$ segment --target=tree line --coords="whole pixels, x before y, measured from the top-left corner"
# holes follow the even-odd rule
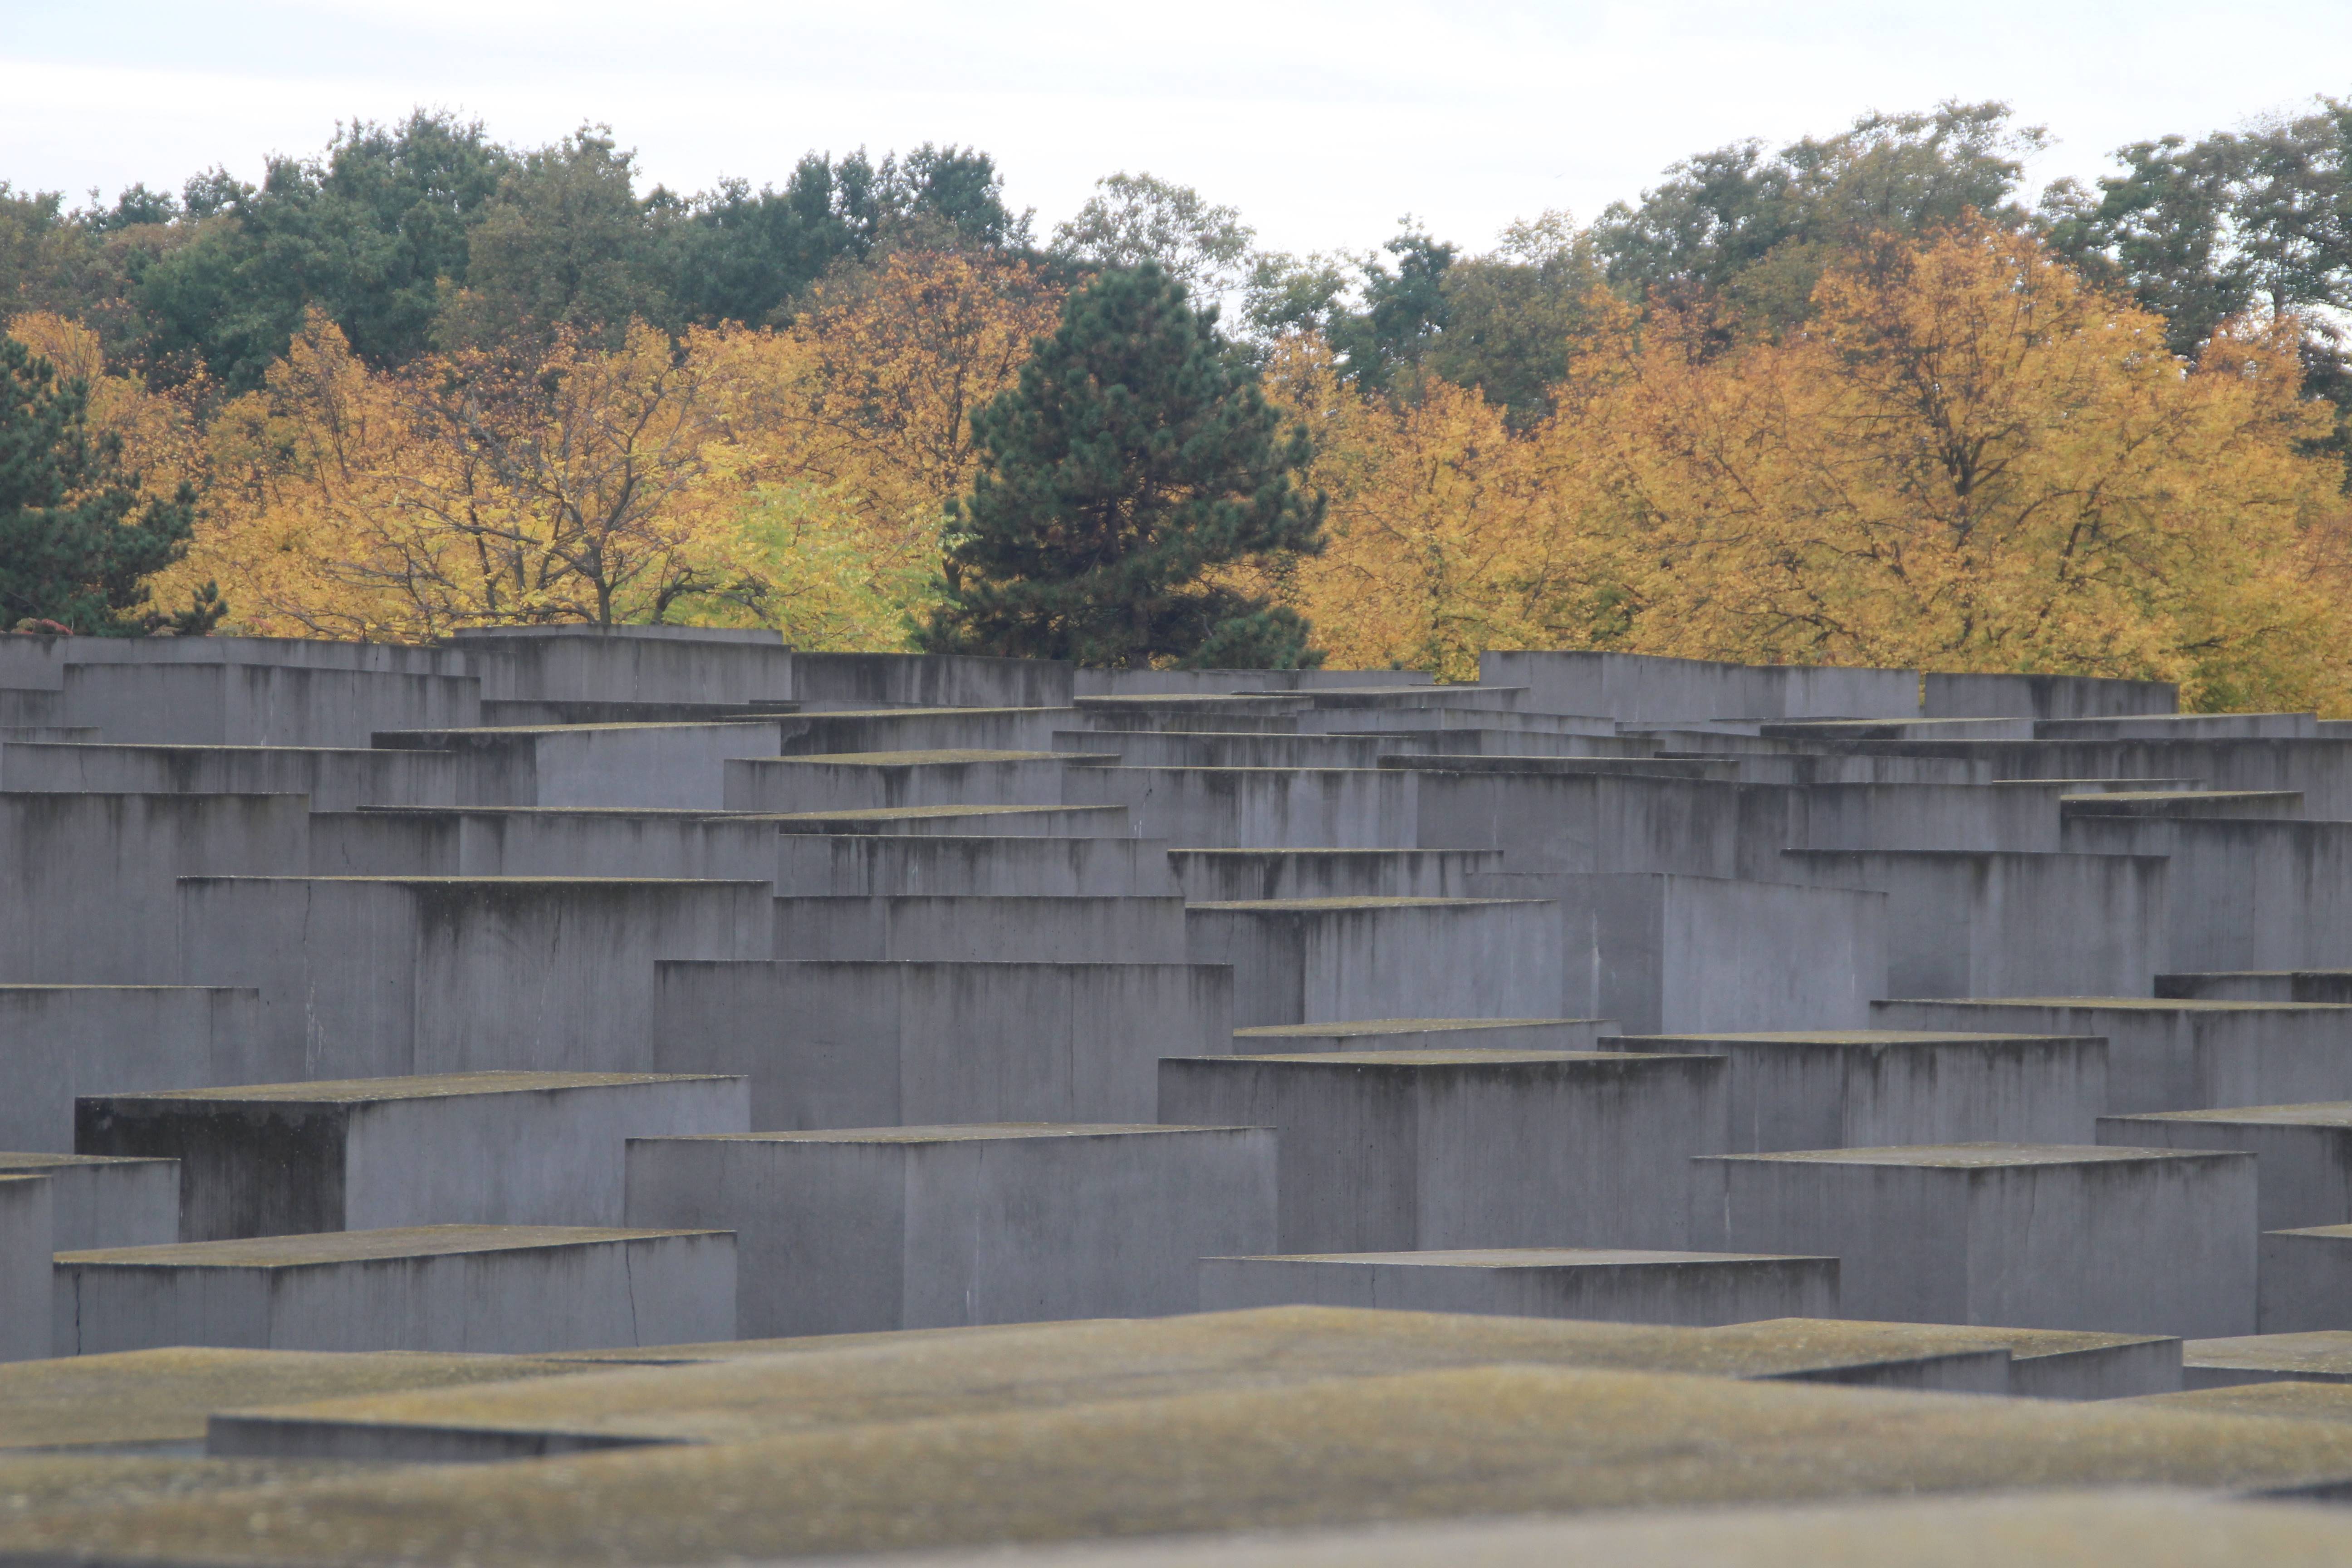
[[[2025,191],[2023,167],[2046,139],[1994,103],[1864,117],[1837,135],[1702,153],[1585,226],[1543,214],[1475,253],[1412,225],[1372,255],[1268,253],[1236,212],[1150,174],[1115,174],[1049,235],[1008,207],[992,159],[958,147],[803,158],[782,189],[642,190],[632,157],[597,127],[541,150],[508,149],[447,114],[345,128],[317,158],[274,160],[257,187],[219,173],[84,204],[0,187],[0,291],[14,342],[0,379],[0,616],[99,628],[426,637],[480,622],[680,620],[779,626],[802,647],[960,647],[1125,663],[1341,661],[1467,673],[1478,647],[1532,642],[1747,658],[2087,670],[2181,679],[2207,705],[2344,700],[2345,310],[2352,305],[2352,108],[2324,100],[2311,112],[2250,129],[2133,144],[2097,184]]]

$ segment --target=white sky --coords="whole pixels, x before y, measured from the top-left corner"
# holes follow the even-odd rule
[[[691,191],[727,174],[780,184],[804,150],[900,149],[926,140],[974,144],[996,155],[1013,205],[1037,208],[1041,235],[1112,170],[1146,170],[1239,207],[1269,246],[1299,250],[1373,247],[1410,211],[1442,237],[1481,248],[1511,219],[1561,206],[1587,221],[1612,199],[1633,197],[1675,158],[1750,134],[1777,142],[1839,129],[1863,110],[1925,108],[1942,99],[2004,98],[2059,139],[2033,176],[2096,175],[2115,145],[2174,131],[2194,135],[2352,91],[2352,0],[1650,0],[1649,4],[1285,0],[1109,6],[1050,0],[139,0],[77,5],[0,0],[0,177],[21,188],[170,187],[216,162],[250,180],[268,153],[312,153],[341,118],[395,118],[420,102],[479,116],[499,140],[537,144],[588,121],[608,121],[650,177]]]

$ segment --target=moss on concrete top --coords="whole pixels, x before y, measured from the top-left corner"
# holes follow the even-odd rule
[[[541,1093],[574,1089],[612,1088],[667,1083],[724,1081],[727,1075],[695,1074],[686,1075],[509,1070],[491,1070],[358,1079],[323,1080],[158,1091],[102,1097],[114,1105],[168,1103],[218,1106],[250,1102],[347,1104],[517,1093]]]
[[[2321,1484],[2352,1476],[2352,1427],[2338,1423],[2200,1415],[2146,1409],[1511,1365],[1313,1381],[951,1417],[873,1422],[707,1447],[662,1446],[510,1465],[434,1467],[0,1521],[0,1549],[187,1561],[651,1563],[1599,1510],[2122,1485],[2236,1488]],[[704,1370],[742,1378],[758,1363]]]
[[[1439,1031],[1462,1031],[1492,1028],[1519,1028],[1601,1022],[1591,1019],[1521,1018],[1396,1018],[1255,1026],[1234,1030],[1235,1038],[1267,1038],[1401,1035]]]
[[[1237,1062],[1354,1070],[1371,1068],[1396,1070],[1428,1068],[1504,1068],[1524,1066],[1552,1066],[1619,1075],[1641,1070],[1643,1067],[1699,1061],[1720,1064],[1724,1058],[1699,1053],[1682,1054],[1527,1049],[1509,1047],[1454,1047],[1420,1050],[1339,1051],[1249,1054],[1176,1059],[1212,1063]]]
[[[2122,1402],[2142,1406],[2210,1415],[2280,1417],[2306,1420],[2326,1420],[2352,1423],[2352,1386],[2341,1382],[2321,1382],[2282,1379],[2137,1397]]]
[[[65,1252],[55,1255],[59,1267],[290,1268],[455,1254],[556,1248],[674,1237],[729,1234],[725,1232],[578,1226],[440,1225],[294,1235]]]
[[[1894,1047],[1963,1047],[1991,1044],[2081,1044],[2098,1041],[2100,1037],[1964,1031],[1854,1030],[1778,1031],[1615,1037],[1629,1043],[1784,1045],[1875,1048]]]
[[[2268,1372],[2290,1374],[2300,1373],[2330,1377],[2352,1377],[2352,1331],[2315,1331],[2217,1338],[2188,1342],[2184,1348],[2184,1366]]]
[[[2230,1125],[2308,1126],[2313,1127],[2352,1127],[2352,1100],[2300,1104],[2137,1113],[2102,1119],[2121,1121],[2186,1122]]]
[[[171,1348],[0,1364],[0,1450],[191,1441],[202,1438],[209,1414],[247,1405],[535,1378],[581,1370],[575,1365],[536,1358],[417,1352],[351,1354],[203,1348]]]
[[[144,1504],[201,1498],[211,1493],[315,1480],[359,1473],[361,1466],[330,1461],[271,1458],[217,1459],[194,1457],[89,1454],[8,1453],[0,1456],[0,1521],[20,1517],[121,1509]]]
[[[2028,1361],[2048,1356],[2171,1342],[2173,1336],[1978,1325],[1937,1324],[1787,1317],[1709,1331],[1728,1337],[1789,1334],[1806,1340],[1818,1334],[1843,1344],[1895,1346],[1925,1354],[1983,1344],[2008,1349],[2015,1360]]]
[[[2132,1162],[2243,1160],[2253,1156],[2235,1152],[2108,1146],[1979,1142],[1949,1144],[1841,1149],[1699,1156],[1711,1160],[1760,1163],[1807,1163],[1969,1170],[2124,1163]]]

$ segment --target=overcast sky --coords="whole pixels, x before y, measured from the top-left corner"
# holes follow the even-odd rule
[[[1288,0],[1109,5],[1040,0],[304,0],[0,2],[0,176],[19,188],[113,191],[134,180],[166,188],[216,163],[250,180],[268,153],[314,153],[341,119],[397,117],[417,103],[462,110],[507,142],[541,143],[589,121],[609,122],[651,179],[694,191],[726,174],[780,183],[804,150],[901,149],[927,140],[974,144],[997,157],[1013,205],[1036,207],[1043,233],[1112,170],[1150,171],[1239,207],[1266,244],[1295,250],[1370,247],[1412,212],[1442,237],[1482,247],[1511,219],[1564,206],[1584,221],[1612,199],[1633,197],[1678,156],[1749,135],[1777,142],[1838,130],[1860,111],[2000,97],[2058,138],[2033,174],[2095,176],[2115,145],[2174,131],[2194,135],[2352,92],[2352,0],[1651,0],[1639,4]]]

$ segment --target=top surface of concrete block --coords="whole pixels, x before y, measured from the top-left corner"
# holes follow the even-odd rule
[[[2352,1379],[2352,1331],[2313,1331],[2193,1340],[2184,1347],[2184,1364],[2187,1368],[2248,1372],[2289,1378],[2298,1375],[2340,1381]]]
[[[1204,1131],[1231,1131],[1234,1130],[1134,1123],[1030,1123],[1001,1122],[687,1135],[660,1142],[808,1143],[844,1143],[904,1145],[1181,1134]]]
[[[729,1075],[492,1070],[336,1080],[318,1080],[83,1097],[116,1103],[176,1102],[194,1105],[261,1102],[299,1104],[349,1104],[681,1082],[719,1080]]]
[[[2128,1162],[2247,1160],[2253,1156],[2230,1151],[2192,1151],[2112,1146],[2001,1144],[1984,1143],[1847,1149],[1699,1156],[1717,1160],[1961,1170],[2001,1169],[2105,1164]]]
[[[56,1170],[114,1166],[172,1164],[173,1161],[158,1157],[91,1155],[34,1152],[0,1152],[0,1174],[38,1174]]]
[[[1086,754],[1055,751],[947,749],[793,754],[790,756],[757,760],[786,765],[816,764],[838,766],[892,767],[1012,762],[1070,762],[1086,760]]]
[[[1521,1028],[1552,1024],[1588,1023],[1594,1020],[1521,1018],[1391,1018],[1373,1020],[1265,1026],[1235,1031],[1235,1038],[1276,1044],[1285,1037],[1378,1037],[1496,1028]]]
[[[2240,1124],[2352,1128],[2352,1101],[2242,1107],[2128,1114],[2103,1119],[2122,1121],[2155,1121],[2173,1123]]]
[[[674,1236],[719,1234],[711,1232],[607,1227],[441,1225],[352,1231],[330,1232],[59,1253],[59,1265],[142,1268],[299,1268],[389,1259],[599,1245]]]
[[[1785,1318],[1727,1326],[1712,1331],[1731,1337],[1752,1337],[1766,1343],[1784,1336],[1799,1342],[1810,1342],[1817,1338],[1854,1347],[1900,1346],[1916,1352],[1993,1344],[2009,1350],[2013,1359],[2021,1361],[2122,1346],[2168,1342],[2172,1336],[2001,1326],[1893,1322],[1861,1320]]]
[[[1631,1042],[1664,1045],[1716,1043],[1771,1044],[1875,1050],[1913,1047],[1962,1046],[1970,1044],[2084,1039],[2097,1037],[2085,1037],[1958,1031],[1829,1030],[1734,1032],[1614,1037]]]
[[[360,1354],[218,1348],[176,1347],[0,1364],[0,1449],[61,1449],[85,1446],[181,1443],[201,1440],[212,1413],[256,1404],[278,1404],[576,1373],[583,1364],[519,1356],[421,1352]]]
[[[1789,1255],[1606,1248],[1528,1247],[1514,1248],[1427,1249],[1405,1252],[1342,1253],[1257,1255],[1252,1261],[1307,1262],[1402,1267],[1507,1268],[1549,1268],[1675,1263],[1704,1263],[1789,1261]]]
[[[1192,902],[1186,907],[1194,910],[1220,910],[1247,913],[1304,913],[1406,908],[1458,908],[1539,903],[1546,900],[1468,898],[1359,896],[1302,899]]]

